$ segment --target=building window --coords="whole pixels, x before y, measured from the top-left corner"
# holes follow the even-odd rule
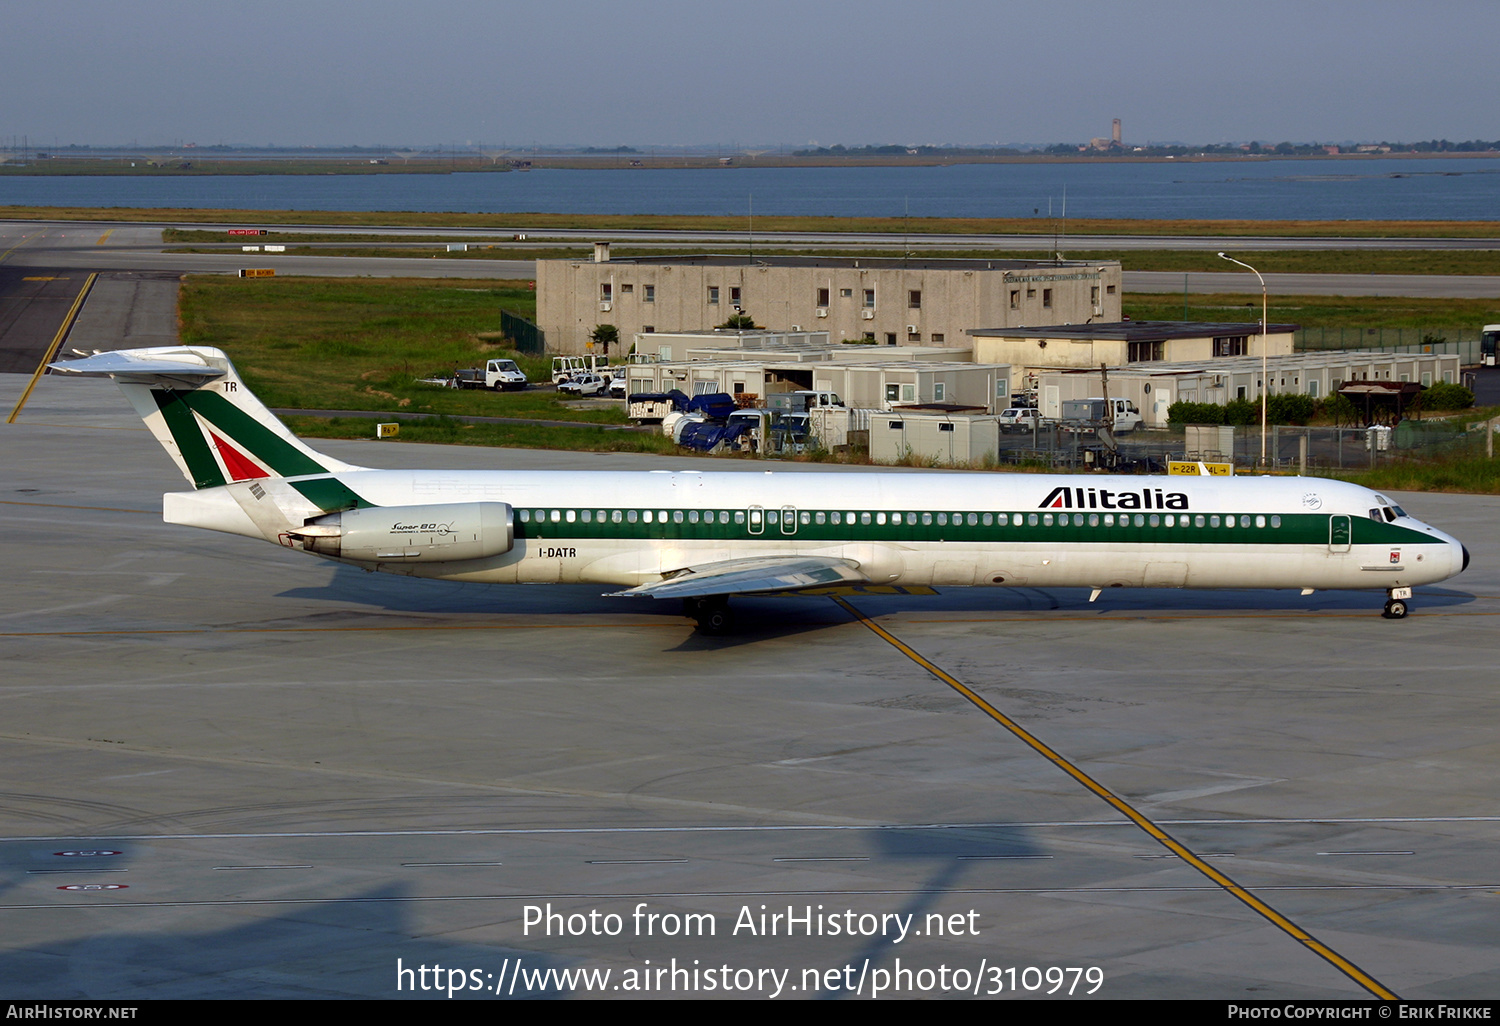
[[[852,289],[848,288],[844,288],[840,290],[840,294],[841,298],[852,298]]]
[[[742,305],[742,289],[739,287],[730,287],[730,295],[731,305],[738,307]]]
[[[1114,295],[1116,292],[1116,286],[1112,284],[1107,286],[1106,287],[1106,295]]]
[[[1034,299],[1036,296],[1036,289],[1033,287],[1028,287],[1026,290],[1026,299]]]
[[[945,337],[944,333],[933,333],[930,340],[936,344],[945,342]]]
[[[1099,301],[1099,286],[1092,286],[1090,289],[1090,298],[1091,304],[1097,305]]]
[[[655,330],[654,325],[643,325],[642,329],[642,333],[654,333]]]
[[[908,305],[909,309],[921,309],[921,304],[922,295],[920,290],[909,290],[908,297]]]
[[[1213,341],[1213,356],[1218,357],[1243,356],[1248,354],[1248,336],[1237,336],[1215,337]]]
[[[876,305],[876,291],[872,288],[867,288],[863,290],[863,306],[867,309],[873,309]]]
[[[610,302],[613,297],[613,284],[607,282],[600,285],[600,298],[602,302]]]
[[[1011,310],[1019,309],[1020,303],[1020,289],[1011,289],[1009,292],[1009,305]]]
[[[934,402],[941,402],[945,401],[946,395],[946,387],[944,382],[935,382],[933,388]]]
[[[885,344],[889,346],[893,346],[897,345],[897,335],[893,332],[887,332],[885,336]]]
[[[899,384],[887,383],[885,386],[885,398],[887,402],[891,402],[898,401],[899,393]]]
[[[816,306],[825,308],[830,305],[830,289],[826,288],[820,288],[816,290]]]
[[[708,289],[708,301],[709,305],[719,305],[719,287],[715,286],[710,286]]]
[[[951,422],[941,422],[938,426],[939,432],[954,432],[954,424]]]
[[[875,336],[874,332],[864,332],[862,336],[863,340],[871,343],[875,342]]]
[[[1043,290],[1042,304],[1044,308],[1052,308],[1052,297],[1053,291],[1050,287]]]
[[[633,284],[627,283],[621,285],[621,291],[622,295],[628,295],[633,293]]]
[[[1128,342],[1128,351],[1127,362],[1159,361],[1164,359],[1164,342],[1160,340],[1154,341]]]
[[[912,342],[920,342],[922,337],[920,332],[913,331],[909,331],[907,335],[907,341]]]
[[[653,303],[655,298],[655,285],[645,285],[643,288],[643,302],[649,303]]]

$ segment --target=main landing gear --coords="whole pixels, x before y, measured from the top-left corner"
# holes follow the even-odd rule
[[[733,621],[727,596],[708,596],[683,599],[684,613],[697,621],[697,629],[700,634],[715,636],[725,634],[733,627]]]
[[[1411,596],[1411,588],[1393,588],[1388,590],[1388,597],[1382,613],[1383,617],[1389,619],[1402,619],[1408,615],[1408,601]]]

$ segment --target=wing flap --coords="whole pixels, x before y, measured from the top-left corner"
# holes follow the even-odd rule
[[[803,589],[869,583],[869,578],[860,571],[855,561],[831,557],[809,556],[778,556],[729,560],[690,567],[667,579],[609,594],[624,597],[677,598],[798,591]]]

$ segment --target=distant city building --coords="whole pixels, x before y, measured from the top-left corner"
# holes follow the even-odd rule
[[[976,325],[1011,326],[1117,321],[1121,318],[1121,265],[1116,261],[970,260],[798,257],[693,256],[611,259],[608,244],[599,243],[593,259],[537,261],[537,319],[550,350],[561,353],[584,353],[592,330],[602,322],[617,326],[622,337],[659,332],[692,332],[711,329],[740,314],[773,331],[827,331],[832,342],[863,341],[879,345],[968,346],[966,331]]]

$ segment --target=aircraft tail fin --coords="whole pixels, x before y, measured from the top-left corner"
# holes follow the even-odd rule
[[[194,345],[99,352],[81,359],[56,362],[48,365],[60,372],[112,377],[196,490],[256,479],[294,477],[360,469],[317,452],[293,435],[244,385],[226,354],[215,348]]]

